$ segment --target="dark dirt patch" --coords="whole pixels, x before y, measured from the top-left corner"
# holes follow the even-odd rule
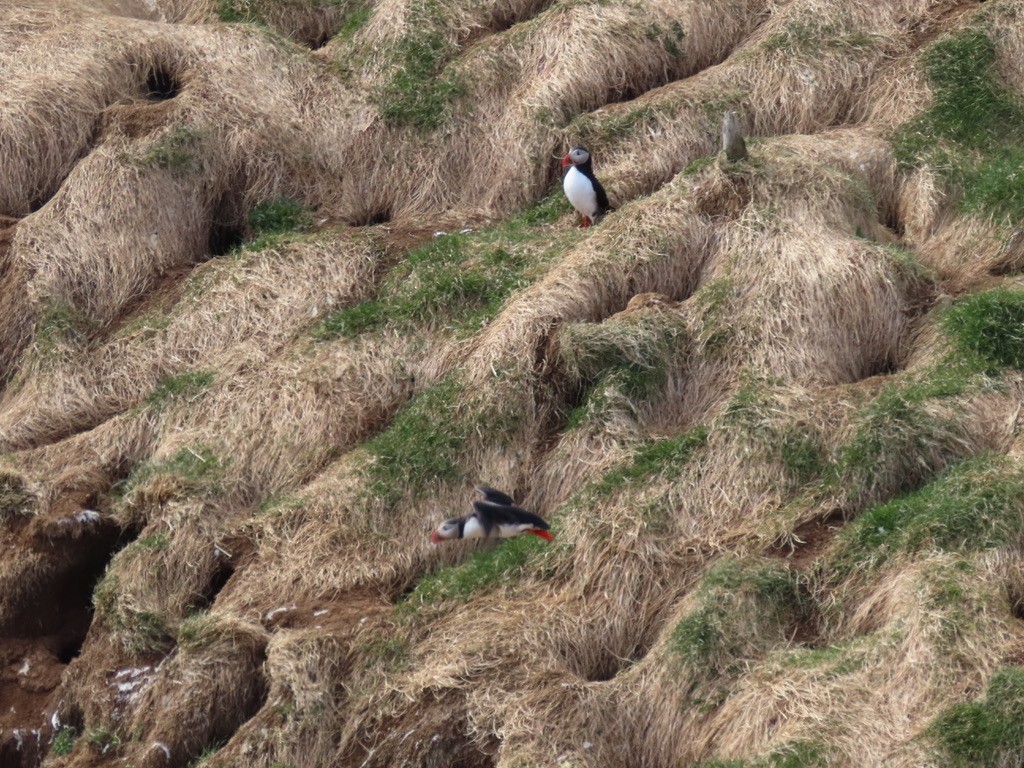
[[[111,327],[111,334],[115,333],[123,326],[134,318],[142,316],[166,314],[181,298],[188,278],[195,267],[190,264],[171,267],[163,273],[152,288],[135,298],[125,306]]]
[[[0,701],[4,702],[0,710],[0,731],[7,729],[39,729],[45,721],[44,712],[51,694],[58,686],[65,666],[59,659],[56,652],[60,647],[57,637],[42,638],[0,638]]]
[[[845,524],[844,516],[841,510],[836,509],[823,518],[815,519],[801,524],[795,528],[791,535],[784,540],[776,541],[767,552],[768,556],[784,560],[797,570],[803,570],[810,566],[823,554],[830,544],[835,534]]]

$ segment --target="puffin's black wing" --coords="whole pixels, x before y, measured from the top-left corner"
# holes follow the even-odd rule
[[[515,506],[514,500],[508,495],[498,490],[485,485],[477,486],[476,490],[484,496],[488,502],[509,506]]]
[[[614,210],[610,205],[606,192],[600,182],[594,176],[592,178],[600,213],[603,214],[608,212]]]
[[[484,528],[489,534],[490,530],[494,525],[507,524],[530,524],[540,529],[546,530],[550,527],[548,523],[535,514],[514,506],[498,504],[488,501],[474,501],[473,505],[477,516]]]

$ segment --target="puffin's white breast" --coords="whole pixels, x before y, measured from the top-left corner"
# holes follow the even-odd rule
[[[596,217],[598,212],[597,196],[592,182],[573,165],[564,176],[563,183],[563,190],[568,200],[579,213],[592,219]]]
[[[463,530],[463,538],[480,538],[486,536],[483,527],[475,515],[469,517],[466,521]]]

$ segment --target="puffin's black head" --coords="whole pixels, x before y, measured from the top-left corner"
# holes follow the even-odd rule
[[[456,538],[460,538],[460,527],[461,519],[455,518],[444,521],[431,535],[431,542],[437,544],[444,540]]]
[[[582,146],[578,146],[573,148],[562,158],[561,165],[563,169],[573,165],[578,166],[582,166],[586,164],[590,161],[590,154],[588,150]]]

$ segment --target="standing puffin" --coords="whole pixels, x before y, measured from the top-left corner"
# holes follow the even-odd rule
[[[448,539],[475,538],[508,538],[528,533],[550,541],[554,537],[549,531],[549,524],[538,516],[515,506],[512,498],[501,491],[485,486],[480,486],[476,489],[485,499],[473,501],[474,511],[465,517],[450,519],[443,522],[431,535],[431,542],[435,544]]]
[[[570,150],[561,160],[561,166],[563,170],[563,190],[570,203],[582,216],[583,220],[581,226],[585,228],[609,211],[613,210],[610,206],[606,192],[593,173],[591,156],[588,150],[580,145]]]

